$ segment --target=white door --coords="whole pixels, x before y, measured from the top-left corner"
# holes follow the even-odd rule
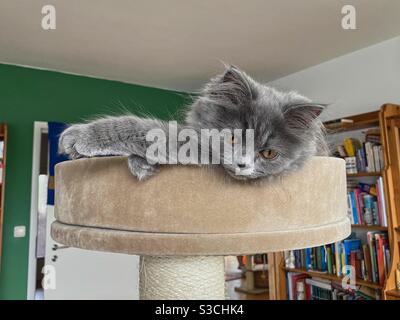
[[[41,135],[47,132],[47,122],[35,122],[34,130],[32,176],[31,214],[29,248],[28,282],[27,299],[42,298],[40,287],[36,288],[37,284],[37,278],[41,270],[37,270],[38,260],[44,250],[45,261],[44,272],[44,299],[138,299],[138,274],[139,256],[91,251],[73,248],[64,248],[50,237],[50,227],[54,219],[54,206],[47,205],[47,182],[44,186],[39,186],[41,143]],[[46,230],[40,229],[42,224],[38,225],[39,211],[40,213],[40,221],[46,220]],[[59,249],[53,250],[55,244]],[[45,238],[45,246],[41,245]]]
[[[138,256],[84,250],[75,248],[65,248],[60,244],[55,242],[50,236],[50,229],[51,223],[55,220],[54,215],[54,206],[47,206],[47,230],[45,264],[45,282],[48,288],[45,287],[44,294],[45,300],[62,299],[138,299],[138,272],[139,260]],[[54,251],[54,245],[60,246]]]

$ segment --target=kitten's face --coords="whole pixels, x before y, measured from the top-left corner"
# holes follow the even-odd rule
[[[229,67],[224,74],[215,78],[208,84],[188,115],[187,122],[195,127],[221,130],[226,129],[242,129],[244,134],[247,129],[254,129],[254,154],[251,158],[245,155],[245,137],[239,139],[225,136],[224,143],[239,144],[243,146],[241,154],[234,153],[232,163],[221,162],[224,168],[233,177],[239,179],[252,179],[269,176],[275,176],[285,171],[293,170],[301,166],[307,158],[316,154],[322,136],[321,123],[316,119],[322,110],[322,106],[313,104],[306,98],[294,92],[284,93],[256,82],[244,73],[235,67]]]

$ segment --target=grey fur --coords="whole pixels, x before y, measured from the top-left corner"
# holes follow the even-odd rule
[[[224,73],[212,79],[205,87],[199,96],[187,110],[185,122],[178,129],[191,128],[198,132],[202,129],[254,129],[255,139],[255,155],[250,174],[246,176],[238,176],[234,173],[239,164],[235,162],[231,164],[221,163],[228,174],[235,178],[242,179],[252,179],[264,177],[273,177],[300,168],[313,155],[328,155],[328,149],[322,124],[318,117],[323,109],[322,105],[313,103],[307,98],[295,92],[281,92],[257,82],[236,67],[228,66]],[[168,133],[168,122],[149,118],[142,118],[132,115],[128,116],[102,118],[85,124],[75,124],[66,129],[62,134],[59,141],[59,151],[73,159],[81,157],[90,157],[110,155],[120,155],[129,156],[128,161],[129,167],[134,175],[140,180],[144,179],[154,174],[158,170],[155,166],[148,163],[145,158],[146,150],[149,145],[145,138],[147,133],[150,129],[159,128]],[[275,160],[267,160],[260,156],[259,152],[266,149],[275,149],[279,155]]]

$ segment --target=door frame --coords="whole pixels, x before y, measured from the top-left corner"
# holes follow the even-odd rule
[[[35,300],[36,278],[37,270],[36,249],[37,227],[38,203],[38,179],[40,171],[41,136],[44,133],[48,132],[48,122],[34,121],[32,164],[31,191],[30,223],[29,240],[28,272],[27,285],[27,300]]]

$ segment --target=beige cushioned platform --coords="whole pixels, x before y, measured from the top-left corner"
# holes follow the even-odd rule
[[[243,182],[234,180],[226,176],[220,167],[202,168],[190,166],[163,166],[158,174],[146,181],[138,182],[128,170],[126,157],[104,157],[63,162],[57,165],[55,181],[56,193],[55,213],[57,221],[52,224],[52,236],[55,241],[70,246],[93,250],[145,255],[213,255],[248,254],[308,247],[334,242],[350,235],[350,222],[347,216],[345,163],[342,159],[323,157],[314,157],[299,171],[272,181]]]

